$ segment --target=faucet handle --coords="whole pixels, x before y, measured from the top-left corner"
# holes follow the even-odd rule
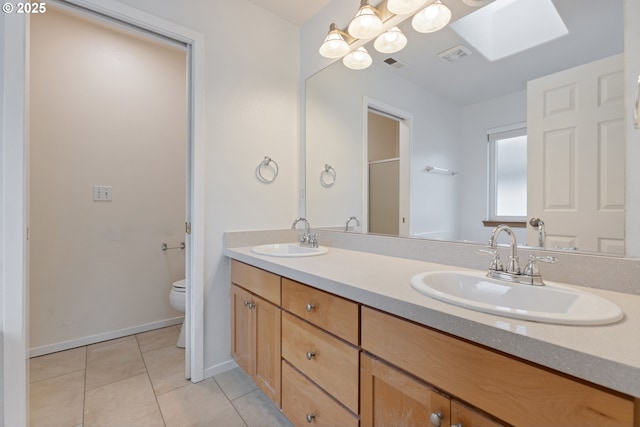
[[[314,234],[309,234],[308,237],[307,242],[311,247],[316,248],[318,247],[318,244],[317,237],[321,234],[317,233],[312,233]]]
[[[500,258],[500,255],[497,249],[496,250],[478,249],[475,253],[482,255],[489,255],[494,256],[489,267],[489,270],[500,271],[504,271],[504,267]]]
[[[536,261],[541,261],[541,262],[554,264],[557,263],[557,259],[552,256],[538,257],[540,256],[530,255],[529,260],[523,272],[524,275],[535,276],[539,276],[540,274],[538,266]]]
[[[308,241],[309,237],[309,235],[305,232],[301,232],[299,233],[298,234],[298,241],[301,243],[305,243]]]

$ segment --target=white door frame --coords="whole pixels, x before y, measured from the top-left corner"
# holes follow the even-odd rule
[[[28,48],[29,26],[28,15],[2,14],[0,28],[3,32],[0,63],[3,68],[1,75],[3,93],[0,122],[3,130],[0,149],[2,153],[0,201],[1,241],[0,254],[2,273],[0,277],[0,293],[2,300],[2,376],[4,407],[4,426],[28,425],[28,316],[27,243],[28,211],[27,207],[28,141],[28,85],[29,53]],[[189,239],[191,256],[189,268],[191,275],[187,298],[188,336],[190,347],[188,358],[192,383],[204,380],[204,161],[204,35],[150,14],[112,0],[66,0],[66,2],[187,44],[190,51],[190,66],[189,87],[191,103],[190,107],[191,185],[191,234]]]

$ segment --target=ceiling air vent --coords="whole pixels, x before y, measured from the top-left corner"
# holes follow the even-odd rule
[[[383,62],[392,67],[398,69],[405,67],[407,65],[402,62],[391,57],[389,57],[385,59],[384,58]]]
[[[451,63],[455,62],[464,57],[471,55],[471,51],[465,46],[461,45],[458,45],[454,47],[440,53],[438,55],[439,58],[447,62]]]

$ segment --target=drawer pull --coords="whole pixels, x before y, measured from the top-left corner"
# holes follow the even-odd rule
[[[458,423],[458,424],[451,425],[451,427],[463,427],[463,424],[462,423]]]
[[[307,360],[312,360],[316,355],[316,353],[314,352],[307,352],[306,355]]]
[[[313,304],[307,304],[306,307],[306,311],[310,313],[311,312],[315,309],[315,305]]]
[[[310,414],[306,414],[306,420],[308,423],[312,423],[316,417],[314,413],[313,415],[312,413]]]
[[[442,423],[443,417],[442,413],[440,412],[435,412],[431,413],[430,418],[429,417],[431,424],[435,427],[440,427]]]

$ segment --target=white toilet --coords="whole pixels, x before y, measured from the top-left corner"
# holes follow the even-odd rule
[[[185,291],[186,279],[175,281],[170,292],[170,303],[173,308],[178,311],[184,313],[186,308],[185,304]],[[176,346],[181,348],[185,348],[185,339],[184,322],[183,322],[178,339]]]

